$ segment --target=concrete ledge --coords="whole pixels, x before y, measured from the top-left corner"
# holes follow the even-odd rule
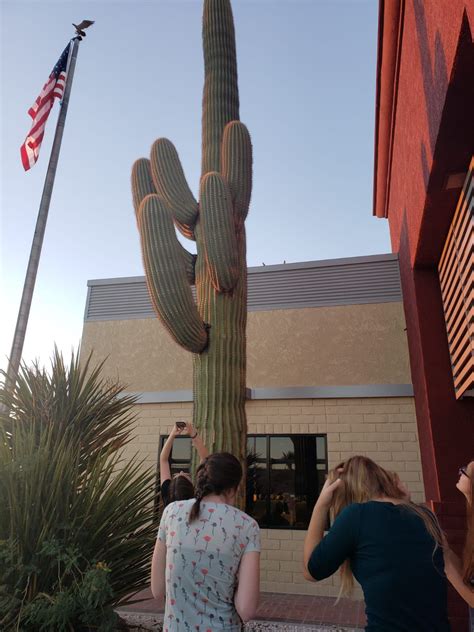
[[[370,384],[368,385],[306,387],[260,388],[247,388],[247,400],[304,399],[365,398],[398,397],[413,397],[413,386],[409,384]],[[127,395],[135,395],[139,404],[193,402],[192,390],[176,390],[174,391],[140,392],[128,392]]]
[[[254,400],[267,399],[310,399],[351,398],[392,397],[406,397],[413,396],[413,386],[410,384],[371,384],[367,385],[335,386],[309,387],[256,388],[251,390],[251,395],[250,399]]]

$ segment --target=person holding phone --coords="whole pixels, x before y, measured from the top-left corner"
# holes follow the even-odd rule
[[[174,441],[177,436],[182,436],[189,435],[192,441],[192,445],[197,451],[201,461],[205,459],[208,455],[208,451],[199,435],[190,422],[178,421],[172,429],[168,438],[164,445],[160,454],[160,482],[162,502],[165,507],[170,503],[179,500],[186,500],[194,497],[194,486],[190,474],[186,472],[181,471],[172,477],[170,467],[169,461]]]

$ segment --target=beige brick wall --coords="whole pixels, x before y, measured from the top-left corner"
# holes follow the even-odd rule
[[[327,433],[329,468],[334,467],[339,462],[357,453],[362,454],[374,459],[384,467],[398,472],[402,481],[406,482],[412,494],[413,500],[419,502],[424,500],[422,474],[413,397],[401,398],[324,399],[286,400],[255,400],[247,402],[248,429],[249,433]]]
[[[339,591],[339,579],[337,575],[320,582],[314,583],[305,580],[302,573],[303,555],[303,542],[307,531],[267,529],[261,529],[261,536],[262,549],[261,556],[261,591],[324,596],[337,596]],[[362,594],[360,589],[357,585],[353,597],[362,599]]]
[[[255,400],[247,402],[248,433],[327,433],[329,468],[334,467],[339,462],[357,453],[369,456],[388,469],[396,471],[411,491],[413,500],[419,502],[424,500],[422,475],[413,398],[396,398]],[[338,580],[334,578],[316,584],[304,581],[301,572],[302,548],[305,531],[262,529],[262,590],[288,593],[322,595],[338,595]],[[192,403],[173,403],[168,404],[150,404],[137,406],[137,418],[136,437],[127,448],[127,456],[138,452],[150,467],[156,468],[160,434],[167,434],[177,419],[192,420]]]

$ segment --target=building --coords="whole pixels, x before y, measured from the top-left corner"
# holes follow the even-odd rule
[[[328,469],[355,453],[366,454],[397,473],[407,483],[415,500],[424,500],[424,493],[397,256],[383,255],[250,268],[248,279],[247,375],[248,395],[247,405],[249,458],[247,510],[257,518],[262,528],[262,591],[336,595],[338,590],[335,578],[315,585],[304,581],[301,568],[303,539],[313,505]],[[190,354],[177,345],[157,319],[149,299],[144,277],[90,280],[82,341],[82,355],[94,350],[96,360],[108,357],[105,367],[111,377],[118,378],[138,397],[136,437],[127,449],[130,455],[138,452],[156,470],[160,448],[175,420],[192,420],[192,362]],[[190,440],[176,439],[172,465],[179,470],[189,468]]]
[[[388,219],[393,250],[399,258],[410,359],[426,497],[447,530],[451,544],[457,549],[463,534],[463,503],[455,487],[458,468],[474,457],[474,205],[473,199],[474,105],[474,0],[380,0],[377,77],[374,193],[374,215]],[[452,600],[452,623],[459,617],[459,630],[467,608]]]

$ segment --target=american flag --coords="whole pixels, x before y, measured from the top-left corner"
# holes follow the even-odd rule
[[[20,149],[22,162],[25,171],[30,169],[34,165],[38,159],[40,149],[47,120],[54,103],[55,98],[61,99],[63,95],[66,81],[66,70],[70,47],[70,42],[61,55],[43,88],[40,94],[33,105],[28,111],[33,121],[30,131],[24,143]]]

